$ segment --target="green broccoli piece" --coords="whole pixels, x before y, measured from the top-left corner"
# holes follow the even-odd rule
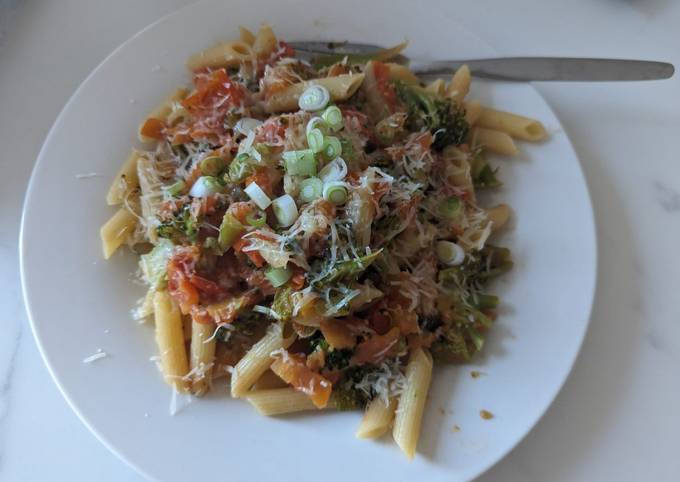
[[[170,239],[178,244],[185,244],[181,241],[188,241],[193,244],[196,240],[198,232],[198,223],[191,213],[190,204],[185,204],[177,214],[171,219],[160,224],[156,229],[158,237]]]
[[[313,283],[314,288],[322,288],[337,282],[343,281],[346,282],[354,280],[369,267],[382,252],[382,248],[370,254],[346,261],[342,261],[335,264],[328,274]]]
[[[465,110],[449,100],[429,93],[419,86],[407,85],[398,81],[395,86],[397,94],[408,110],[407,127],[412,130],[428,129],[434,137],[433,146],[435,150],[440,150],[449,145],[458,145],[464,142],[470,128],[465,118]]]

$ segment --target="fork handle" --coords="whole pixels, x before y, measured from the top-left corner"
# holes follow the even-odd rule
[[[451,74],[464,64],[468,65],[473,76],[487,79],[513,81],[633,81],[666,79],[672,77],[675,67],[669,63],[653,61],[591,58],[533,57],[509,57],[507,58],[476,59],[464,61],[435,61],[413,66],[414,73],[421,76],[444,75]]]

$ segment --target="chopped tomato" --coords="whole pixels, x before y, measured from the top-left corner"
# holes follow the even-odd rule
[[[377,61],[373,61],[373,75],[374,75],[378,90],[384,99],[391,112],[394,111],[397,104],[397,100],[396,93],[390,82],[390,69],[385,63]]]
[[[241,237],[240,239],[235,242],[233,246],[234,252],[243,252],[250,260],[256,267],[260,268],[265,265],[265,261],[261,254],[257,250],[249,251],[243,251],[244,248],[249,245],[249,239]]]
[[[248,176],[245,180],[245,187],[254,182],[269,196],[273,196],[274,186],[274,180],[271,175],[269,168],[265,167],[258,167],[252,175]]]
[[[170,260],[167,267],[168,287],[169,293],[178,303],[183,314],[188,314],[193,306],[198,304],[200,298],[198,290],[190,281],[190,276],[194,270],[195,264],[198,258],[198,248],[181,248]]]
[[[299,354],[291,354],[284,352],[271,364],[271,370],[294,388],[310,397],[315,406],[319,408],[325,408],[331,395],[332,387],[331,382],[321,375],[308,368],[306,364],[306,356]]]
[[[381,312],[377,309],[376,309],[370,313],[368,318],[371,328],[375,331],[380,335],[386,334],[389,329],[391,325],[390,318]]]
[[[158,140],[164,140],[164,131],[166,127],[164,122],[158,119],[154,118],[147,118],[143,124],[140,129],[140,134],[145,137]]]
[[[400,334],[399,328],[393,327],[384,335],[375,335],[357,345],[352,361],[359,364],[371,363],[372,364],[378,364],[390,354],[390,350],[397,344]]]
[[[246,224],[246,217],[250,214],[254,212],[255,208],[254,203],[247,201],[249,202],[235,202],[230,204],[227,212],[234,216],[241,224]]]
[[[189,112],[195,116],[202,117],[208,115],[214,115],[215,111],[226,112],[229,108],[240,105],[244,100],[246,93],[244,87],[235,82],[232,82],[224,68],[208,73],[197,73],[194,77],[194,82],[196,86],[196,91],[183,100],[182,104]]]
[[[330,318],[321,321],[320,325],[320,329],[327,342],[334,348],[353,348],[356,344],[356,335],[353,331],[350,326],[345,320]]]

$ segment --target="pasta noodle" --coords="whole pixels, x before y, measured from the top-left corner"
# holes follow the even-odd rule
[[[173,386],[177,391],[184,392],[188,391],[188,382],[185,378],[188,372],[188,364],[183,332],[181,314],[175,302],[166,291],[157,291],[154,296],[154,307],[156,334],[156,341],[158,346],[163,374],[167,383]]]
[[[408,458],[414,457],[418,440],[420,435],[420,430],[423,413],[431,379],[432,367],[432,357],[422,349],[417,349],[411,354],[406,371],[406,386],[399,399],[394,423],[393,436],[396,443]]]
[[[447,88],[447,95],[460,104],[468,94],[471,82],[471,76],[469,67],[467,65],[463,65],[455,72],[449,85]]]
[[[158,141],[163,135],[163,130],[165,126],[165,122],[173,110],[174,105],[179,102],[187,96],[188,90],[184,88],[178,88],[164,101],[153,110],[139,127],[138,132],[138,139],[144,143],[149,143]]]
[[[496,110],[485,107],[484,106],[476,123],[481,127],[497,130],[506,133],[515,138],[523,140],[535,142],[543,140],[547,135],[545,128],[539,121],[526,117],[506,112]]]
[[[138,221],[137,216],[125,207],[122,207],[101,227],[100,234],[105,259],[109,259],[112,254],[125,242],[130,234],[134,232]]]
[[[246,400],[253,405],[260,414],[267,416],[274,416],[305,411],[320,410],[314,404],[308,396],[291,388],[276,388],[271,389],[248,392],[246,396]],[[333,408],[330,405],[325,408]]]
[[[231,42],[226,42],[216,45],[190,57],[187,62],[187,67],[193,71],[199,71],[208,68],[216,69],[217,68],[231,68],[240,66],[243,62],[251,62],[254,56],[253,49],[248,43],[241,41],[233,41]]]
[[[475,127],[472,131],[472,144],[475,146],[481,146],[491,152],[502,155],[516,156],[519,152],[511,136],[505,132],[481,127]]]
[[[137,161],[143,155],[139,151],[133,150],[121,167],[110,187],[106,199],[108,205],[117,205],[123,203],[128,194],[139,186],[139,182],[137,174]]]
[[[282,348],[287,348],[294,340],[294,336],[289,336],[284,338],[283,330],[280,325],[272,324],[263,338],[255,344],[237,364],[234,368],[231,381],[231,396],[237,398],[243,396],[250,388],[269,368],[273,361],[271,353]]]
[[[376,398],[369,403],[356,433],[356,438],[377,438],[383,435],[389,428],[393,420],[396,407],[396,400],[392,399],[387,404],[380,398]]]
[[[193,319],[191,323],[192,328],[190,349],[191,359],[190,369],[192,376],[192,392],[196,395],[202,395],[206,393],[210,386],[215,358],[216,341],[213,335],[216,328],[214,323],[203,323]]]

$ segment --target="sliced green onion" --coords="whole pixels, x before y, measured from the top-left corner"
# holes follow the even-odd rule
[[[330,129],[334,131],[340,131],[343,127],[343,116],[341,110],[336,106],[328,106],[322,115],[323,120],[326,122]]]
[[[306,132],[308,133],[314,129],[319,129],[325,134],[328,128],[328,126],[324,120],[320,117],[316,116],[316,117],[311,118],[306,127]]]
[[[338,138],[333,136],[326,136],[322,152],[327,159],[331,160],[341,155],[342,151],[342,147],[340,142]]]
[[[217,176],[221,172],[224,167],[224,161],[220,157],[216,156],[209,156],[200,161],[199,167],[202,174],[208,176]]]
[[[200,176],[195,182],[190,190],[189,195],[193,197],[204,197],[221,192],[223,188],[222,186],[216,178],[211,176]]]
[[[265,226],[267,221],[266,213],[263,211],[259,211],[256,213],[249,213],[245,219],[247,223],[251,226],[258,228]]]
[[[185,188],[185,182],[180,180],[166,187],[165,190],[168,193],[172,196],[176,196],[180,194]]]
[[[230,213],[225,213],[222,222],[220,226],[218,239],[220,246],[224,249],[230,248],[245,230],[242,224]]]
[[[253,172],[253,161],[248,153],[239,153],[231,163],[229,167],[229,180],[236,183],[242,181]]]
[[[265,275],[275,289],[285,284],[292,277],[292,270],[286,267],[284,268],[270,268],[265,271]]]
[[[485,294],[476,294],[473,298],[474,305],[480,310],[493,309],[497,308],[500,300],[498,296]]]
[[[323,194],[323,182],[321,179],[314,177],[303,180],[300,184],[299,198],[304,202],[310,202],[321,197]]]
[[[244,139],[239,143],[238,150],[239,153],[245,153],[249,152],[252,146],[255,139],[255,135],[254,131],[250,131],[247,135],[245,139]]]
[[[294,200],[290,195],[286,194],[272,201],[272,207],[277,220],[282,227],[289,227],[295,222],[298,217],[298,211]]]
[[[307,138],[308,144],[310,149],[315,153],[322,151],[324,144],[324,134],[320,129],[316,128],[307,132]]]
[[[246,136],[252,131],[258,128],[263,123],[255,118],[244,117],[238,121],[234,127],[234,130]]]
[[[330,93],[326,88],[320,85],[314,85],[307,88],[300,96],[298,102],[300,109],[311,112],[324,109],[330,100]]]
[[[462,264],[465,258],[465,251],[458,244],[448,241],[438,241],[436,244],[436,254],[441,262],[450,266],[456,266]]]
[[[261,209],[266,209],[271,203],[271,199],[267,195],[260,187],[256,182],[251,182],[244,190],[255,204]]]
[[[343,158],[337,157],[332,161],[327,164],[319,173],[318,177],[325,183],[329,182],[338,181],[344,179],[348,172],[347,165]]]
[[[324,183],[323,194],[324,199],[336,205],[339,205],[345,203],[347,199],[347,190],[344,183],[337,181],[332,182]]]
[[[440,205],[439,209],[440,213],[444,218],[449,219],[455,219],[459,217],[463,212],[464,206],[462,201],[456,197],[449,197],[443,201]]]
[[[291,151],[284,152],[282,156],[284,163],[286,172],[291,175],[307,175],[309,176],[316,175],[317,164],[314,153],[310,148],[305,150]]]

